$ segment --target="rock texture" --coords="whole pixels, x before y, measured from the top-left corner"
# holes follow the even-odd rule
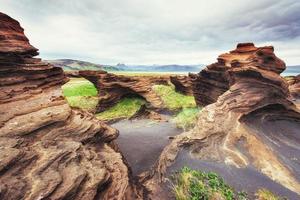
[[[288,83],[279,75],[285,68],[285,63],[275,56],[273,47],[255,47],[252,43],[238,44],[236,49],[227,53],[220,55],[217,63],[207,66],[196,78],[198,90],[193,92],[197,94],[199,104],[206,105],[212,103],[205,107],[199,115],[198,121],[194,129],[177,136],[172,141],[163,151],[152,173],[144,174],[144,184],[153,191],[157,191],[158,182],[164,180],[166,171],[172,164],[183,147],[189,151],[189,155],[192,159],[221,163],[238,168],[252,167],[269,178],[296,193],[300,194],[300,175],[299,168],[300,152],[299,148],[300,142],[299,132],[300,124],[300,113],[289,97]]]
[[[288,77],[286,78],[289,85],[290,94],[291,94],[293,98],[298,100],[299,98],[300,100],[300,75],[296,75],[298,76],[294,76]]]
[[[164,122],[169,121],[164,116],[152,110],[150,110],[145,106],[147,105],[142,105],[140,109],[132,116],[129,118],[130,120],[141,119],[149,119],[159,122]]]
[[[124,164],[122,155],[115,150],[114,140],[118,135],[118,131],[97,120],[91,115],[82,111],[71,109],[62,96],[61,85],[67,81],[61,68],[55,67],[43,62],[34,56],[38,55],[37,49],[31,46],[20,25],[17,21],[0,12],[0,199],[107,199],[134,199],[137,195],[129,196],[134,194],[132,184],[130,183],[128,167]]]
[[[190,78],[196,75],[190,74],[188,75],[190,76],[183,75],[179,75],[171,76],[170,79],[171,83],[175,86],[175,90],[183,94],[192,96],[193,94],[192,82],[192,78]]]
[[[159,96],[152,90],[152,86],[158,84],[169,84],[169,76],[131,76],[117,75],[103,71],[91,71],[87,70],[85,71],[80,71],[79,75],[87,79],[93,83],[98,88],[99,102],[97,108],[97,112],[101,112],[119,102],[123,97],[128,96],[138,96],[143,98],[150,103],[152,107],[157,108],[163,108],[163,103]]]
[[[73,70],[71,71],[64,71],[64,73],[67,77],[72,78],[79,78],[80,77],[79,72],[80,71]]]
[[[199,73],[193,76],[192,81],[192,85],[193,91],[197,105],[204,106],[216,102],[219,96],[229,89],[229,85],[227,73],[226,72],[227,68],[222,60],[223,59],[219,59],[217,63],[212,64],[208,66],[203,70]]]

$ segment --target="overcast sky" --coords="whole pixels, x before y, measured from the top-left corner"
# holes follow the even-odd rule
[[[220,53],[233,49],[238,42],[255,42],[256,46],[265,45],[273,45],[277,55],[289,65],[300,64],[300,0],[294,0],[171,0],[63,0],[0,0],[0,11],[5,13],[18,20],[23,27],[32,44],[40,50],[40,56],[44,59],[70,58],[84,60],[104,64],[115,64],[119,63],[132,64],[208,64],[214,62]]]

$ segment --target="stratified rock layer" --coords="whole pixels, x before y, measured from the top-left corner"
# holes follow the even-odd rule
[[[299,135],[300,119],[299,111],[289,98],[288,83],[279,75],[285,68],[285,63],[275,56],[273,47],[255,47],[252,43],[238,44],[236,49],[228,53],[223,54],[218,57],[218,62],[209,66],[201,72],[195,81],[198,81],[197,97],[200,104],[211,104],[204,108],[200,114],[195,128],[190,131],[177,136],[172,141],[163,151],[153,172],[144,176],[145,186],[157,192],[157,181],[162,181],[168,168],[172,164],[183,147],[187,148],[192,159],[221,163],[238,168],[251,167],[283,186],[296,193],[300,194],[300,166],[298,160],[300,160],[300,139]],[[211,91],[207,94],[206,89]]]
[[[0,199],[116,199],[135,198],[127,196],[132,193],[128,169],[124,163],[121,154],[113,149],[113,140],[119,135],[116,130],[99,121],[91,115],[82,111],[71,109],[62,96],[61,85],[67,81],[61,69],[42,62],[33,56],[38,55],[37,49],[31,46],[18,22],[4,14],[0,12]]]
[[[288,76],[287,81],[289,85],[289,89],[290,93],[291,94],[293,98],[298,99],[300,99],[300,75],[295,76],[289,77]]]
[[[128,96],[138,96],[143,98],[150,103],[152,107],[157,108],[163,108],[163,103],[159,96],[152,90],[152,86],[159,84],[168,84],[169,80],[169,76],[131,76],[117,75],[103,71],[91,71],[87,70],[85,71],[79,71],[79,75],[87,79],[92,82],[96,86],[98,90],[99,102],[97,108],[97,112],[101,112],[114,105],[120,101],[123,97]]]
[[[175,86],[175,89],[176,91],[186,95],[193,95],[193,91],[192,84],[191,76],[193,76],[193,74],[188,75],[190,76],[180,75],[171,76],[170,79],[171,83]]]

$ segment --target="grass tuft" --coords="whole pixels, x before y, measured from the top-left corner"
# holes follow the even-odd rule
[[[96,117],[101,120],[108,121],[115,119],[125,119],[129,118],[135,114],[141,107],[146,102],[142,99],[138,98],[124,98],[118,103],[112,107],[105,111],[100,113],[96,114]]]
[[[185,131],[189,129],[194,127],[197,121],[197,116],[201,109],[197,107],[193,108],[183,108],[182,111],[177,114],[172,120],[172,122],[174,122],[178,128],[182,128]]]
[[[212,172],[208,172],[208,173],[196,170],[193,170],[187,167],[183,167],[179,172],[174,175],[174,182],[173,191],[175,195],[176,200],[197,200],[204,199],[202,200],[220,199],[231,200],[235,199],[242,200],[246,200],[248,195],[244,192],[235,192],[233,188],[226,184],[224,180],[217,174]]]
[[[193,96],[187,96],[176,92],[174,86],[159,85],[155,85],[154,87],[153,85],[153,90],[159,95],[167,108],[171,110],[178,110],[184,108],[189,108],[196,107],[196,105],[195,100]]]

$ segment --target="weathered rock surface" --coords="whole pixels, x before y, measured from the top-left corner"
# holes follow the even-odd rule
[[[190,95],[192,96],[193,94],[192,81],[191,77],[195,75],[191,74],[189,74],[189,76],[183,75],[175,75],[170,77],[170,78],[171,83],[175,86],[175,89],[176,91],[186,95]]]
[[[198,85],[198,102],[203,105],[211,104],[205,107],[199,115],[198,121],[194,129],[177,136],[172,141],[163,151],[158,162],[152,173],[145,174],[143,181],[147,187],[155,192],[159,190],[157,182],[163,181],[168,168],[172,165],[180,151],[185,147],[190,158],[207,162],[223,163],[236,168],[253,168],[259,173],[282,185],[295,193],[300,194],[300,155],[300,138],[299,134],[300,122],[300,113],[289,97],[288,83],[279,75],[285,68],[285,63],[275,56],[273,46],[256,48],[252,43],[238,44],[236,50],[220,55],[217,63],[210,65],[199,74],[196,80]]]
[[[82,111],[71,109],[62,96],[61,85],[67,81],[61,69],[42,62],[33,56],[38,55],[38,50],[30,45],[19,23],[5,14],[0,13],[0,199],[127,199],[134,199],[136,196],[129,178],[129,171],[123,160],[122,155],[115,150],[113,141],[118,135],[117,130],[110,127],[99,121],[91,115]]]
[[[128,96],[138,96],[143,98],[150,103],[152,107],[157,108],[163,108],[163,103],[159,96],[152,90],[152,87],[157,84],[169,84],[169,76],[131,76],[117,75],[103,71],[91,71],[87,70],[85,71],[80,71],[79,75],[87,79],[92,82],[96,86],[98,90],[99,102],[97,108],[97,112],[101,112],[114,105],[120,101],[123,97]]]
[[[289,85],[289,89],[290,93],[294,99],[300,99],[300,75],[295,76],[289,77],[288,76],[287,81]]]
[[[80,71],[73,70],[71,71],[64,71],[64,73],[67,77],[72,78],[79,78],[80,77],[79,72]]]
[[[132,116],[129,118],[130,120],[139,119],[149,119],[159,122],[163,122],[164,120],[164,122],[168,121],[164,116],[152,110],[150,110],[145,106],[147,105],[142,105],[140,109]]]
[[[228,77],[226,72],[227,68],[221,59],[216,63],[212,64],[208,66],[200,72],[192,77],[190,79],[192,83],[192,88],[196,103],[201,106],[205,106],[212,103],[216,102],[217,98],[222,94],[229,89]]]

